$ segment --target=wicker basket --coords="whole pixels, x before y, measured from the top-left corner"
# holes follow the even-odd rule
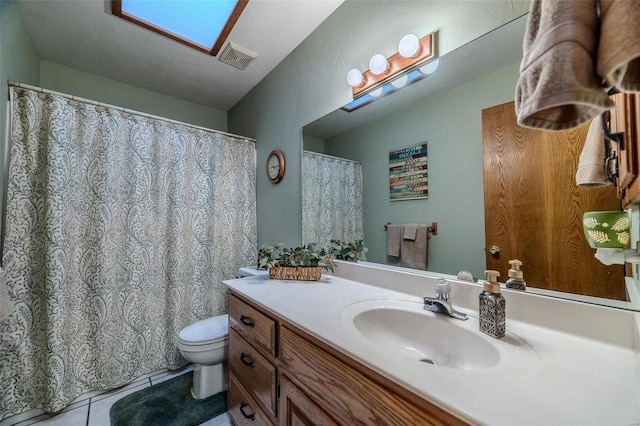
[[[291,280],[314,281],[320,280],[322,271],[321,272],[321,267],[273,267],[269,269],[269,278],[272,279]]]

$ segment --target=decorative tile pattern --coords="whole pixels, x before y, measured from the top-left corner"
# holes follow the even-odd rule
[[[499,339],[505,335],[506,309],[506,303],[504,298],[501,294],[497,295],[483,292],[480,296],[480,307],[479,312],[480,318],[480,331]]]

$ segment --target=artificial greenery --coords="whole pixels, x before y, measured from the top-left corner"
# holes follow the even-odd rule
[[[363,239],[357,240],[354,242],[343,242],[339,240],[332,239],[330,242],[332,255],[337,259],[348,261],[356,262],[360,260],[365,261],[367,260],[366,255],[368,248],[366,247]]]
[[[265,247],[259,250],[259,254],[258,267],[265,269],[276,267],[320,267],[325,270],[333,271],[333,267],[335,266],[333,253],[322,246],[314,243],[310,243],[301,247],[293,248],[285,248],[278,244]]]

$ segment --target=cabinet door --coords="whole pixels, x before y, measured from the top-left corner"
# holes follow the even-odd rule
[[[332,426],[337,424],[303,393],[284,376],[280,375],[280,406],[279,411],[280,419],[279,426]]]
[[[440,408],[408,392],[402,396],[357,370],[351,367],[294,332],[285,326],[280,326],[281,360],[287,373],[303,386],[306,393],[321,407],[328,412],[342,424],[349,425],[417,425],[424,426],[431,425],[446,426],[467,424]],[[315,424],[302,422],[297,424]]]
[[[624,141],[622,147],[616,146],[613,148],[618,150],[618,177],[617,186],[619,198],[623,199],[623,204],[627,204],[629,197],[633,195],[629,192],[638,175],[638,166],[637,149],[635,137],[635,100],[634,95],[620,93],[613,96],[615,104],[612,114],[610,125],[612,133],[622,133]]]
[[[638,152],[638,144],[640,140],[640,127],[638,123],[640,116],[640,97],[636,94],[618,94],[615,98],[616,106],[615,110],[616,120],[616,132],[624,132],[624,149],[619,151],[619,168],[618,191],[624,208],[628,208],[632,204],[640,204],[640,156]]]

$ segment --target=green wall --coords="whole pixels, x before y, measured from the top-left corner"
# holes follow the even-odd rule
[[[88,99],[176,120],[204,127],[223,131],[227,131],[227,113],[213,108],[131,85],[95,74],[64,66],[54,62],[43,60],[40,63],[40,86],[52,90],[74,95]]]
[[[440,56],[528,12],[529,1],[386,1],[346,1],[229,112],[229,131],[257,138],[257,189],[258,243],[282,242],[287,245],[301,244],[301,163],[302,127],[351,101],[351,91],[345,80],[346,72],[355,66],[367,70],[369,58],[378,51],[390,55],[397,52],[397,42],[407,33],[414,33],[421,36],[438,30],[438,48]],[[271,184],[263,171],[268,152],[277,148],[283,151],[286,162],[286,174],[278,185]]]
[[[318,153],[325,153],[325,140],[322,138],[306,134],[303,134],[303,150],[310,151]]]
[[[371,123],[325,140],[325,152],[330,155],[352,159],[363,164],[363,201],[365,240],[369,248],[368,260],[379,263],[397,263],[397,258],[387,257],[385,223],[438,223],[438,234],[429,240],[428,270],[454,274],[464,269],[471,271],[475,277],[482,277],[485,263],[483,174],[481,109],[512,101],[518,75],[519,63],[512,65],[431,97],[408,108],[386,116]],[[390,150],[404,147],[426,141],[428,144],[428,171],[429,199],[389,202],[388,154]]]

